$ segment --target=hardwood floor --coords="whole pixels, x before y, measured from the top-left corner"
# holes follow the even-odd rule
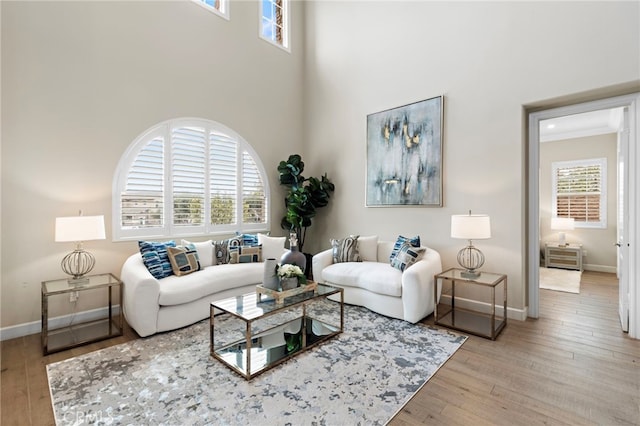
[[[463,424],[468,425],[507,424],[511,425],[558,424],[582,425],[587,424],[616,425],[640,424],[640,340],[631,339],[621,331],[618,318],[618,284],[615,275],[586,271],[582,274],[580,295],[544,290],[540,291],[540,319],[521,322],[512,320],[495,342],[472,336],[391,421],[390,425],[439,424]],[[425,321],[433,323],[432,316]]]
[[[485,425],[492,424],[524,425],[545,424],[592,424],[615,425],[640,424],[640,340],[632,340],[620,330],[617,313],[617,281],[612,274],[585,272],[582,276],[580,295],[542,290],[540,296],[541,313],[539,320],[511,321],[495,342],[472,336],[391,421],[390,425],[443,424]],[[1,342],[1,389],[0,422],[3,426],[16,425],[54,425],[45,367],[47,364],[134,339],[138,336],[127,327],[124,336],[48,356],[42,356],[39,334]],[[424,323],[433,323],[432,315]]]

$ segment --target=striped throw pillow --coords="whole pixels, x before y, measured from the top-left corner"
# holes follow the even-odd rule
[[[341,240],[331,239],[333,254],[333,263],[352,262],[361,262],[362,260],[359,253],[357,243],[359,236],[354,236],[352,235]]]

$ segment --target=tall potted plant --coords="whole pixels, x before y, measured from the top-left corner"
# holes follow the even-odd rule
[[[280,184],[288,187],[289,191],[285,197],[286,214],[282,219],[281,228],[296,233],[298,241],[298,247],[301,252],[305,241],[307,228],[312,224],[312,219],[316,214],[317,209],[328,205],[330,194],[335,188],[334,184],[328,179],[326,173],[319,179],[314,177],[305,178],[302,174],[304,170],[304,163],[299,154],[289,155],[288,161],[281,161],[278,166]]]

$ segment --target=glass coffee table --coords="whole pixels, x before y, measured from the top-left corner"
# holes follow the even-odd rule
[[[273,298],[266,299],[255,292],[212,302],[210,308],[210,351],[212,356],[237,373],[248,380],[293,357],[343,332],[344,326],[344,300],[343,289],[322,284],[318,284],[315,290],[285,298],[280,304]]]

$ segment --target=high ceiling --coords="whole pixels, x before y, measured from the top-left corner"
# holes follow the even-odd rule
[[[540,122],[540,142],[547,142],[582,137],[618,132],[620,126],[622,121],[622,108],[616,108],[614,109],[601,110],[544,120]]]

